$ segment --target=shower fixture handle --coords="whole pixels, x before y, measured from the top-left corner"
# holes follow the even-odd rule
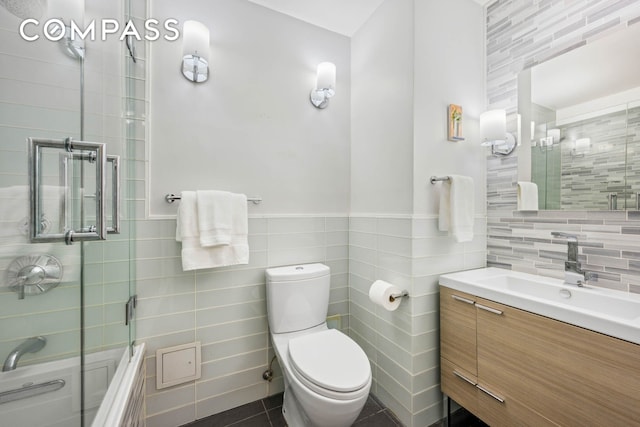
[[[26,296],[38,295],[58,286],[63,276],[63,266],[59,260],[52,255],[44,254],[33,254],[18,257],[13,260],[6,269],[5,274],[5,280],[9,289],[18,293],[18,297],[21,301]]]

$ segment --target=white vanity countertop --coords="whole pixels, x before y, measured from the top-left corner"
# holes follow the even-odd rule
[[[588,329],[635,343],[640,345],[640,295],[589,286],[581,287],[565,284],[562,280],[491,267],[448,274],[440,276],[440,285],[463,292]]]

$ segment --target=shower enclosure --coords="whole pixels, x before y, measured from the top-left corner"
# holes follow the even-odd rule
[[[132,238],[138,192],[136,148],[143,117],[135,95],[145,88],[130,44],[114,40],[52,41],[44,37],[34,41],[23,40],[18,31],[23,18],[34,18],[45,22],[51,15],[51,6],[61,1],[51,1],[29,0],[22,2],[0,2],[0,359],[4,365],[0,377],[0,418],[5,425],[61,426],[70,427],[91,425],[119,365],[133,355],[135,335],[133,316],[135,297]],[[113,2],[86,0],[76,19],[97,20],[108,17],[123,22],[133,14],[129,1]],[[35,34],[44,34],[35,23],[30,29]]]

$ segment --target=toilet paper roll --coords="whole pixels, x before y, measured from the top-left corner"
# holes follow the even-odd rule
[[[399,306],[402,298],[397,298],[392,302],[390,297],[393,295],[399,295],[403,292],[399,288],[387,282],[380,280],[376,280],[371,286],[369,290],[369,297],[372,302],[381,306],[387,310],[392,311],[396,310]]]

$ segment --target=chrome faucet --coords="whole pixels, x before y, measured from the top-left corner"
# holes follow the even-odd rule
[[[567,261],[565,261],[565,282],[569,284],[574,284],[581,287],[588,281],[597,279],[597,274],[592,272],[585,271],[581,269],[581,265],[578,259],[578,236],[576,235],[562,232],[551,232],[552,236],[566,238],[568,246],[567,253]]]
[[[9,371],[16,369],[18,361],[24,354],[29,353],[35,353],[41,350],[46,344],[46,338],[40,336],[29,338],[19,345],[9,354],[4,363],[2,371],[4,372]]]

